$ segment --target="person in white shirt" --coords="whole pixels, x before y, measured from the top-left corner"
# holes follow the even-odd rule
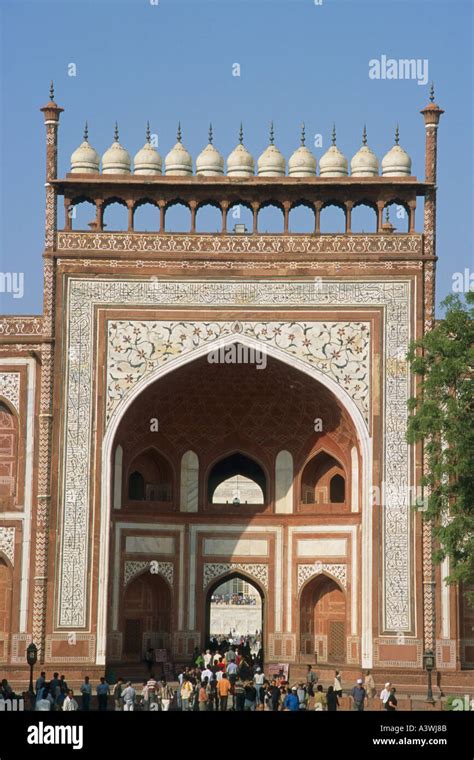
[[[262,672],[260,667],[256,667],[256,673],[254,677],[255,686],[256,685],[260,685],[264,683],[265,679],[264,673]]]
[[[209,682],[214,679],[214,675],[212,671],[206,665],[206,668],[202,671],[201,676],[201,683],[207,677]]]
[[[69,689],[63,702],[62,709],[64,711],[78,711],[78,704],[73,695],[73,690]]]
[[[136,696],[136,691],[129,680],[126,685],[122,692],[121,697],[123,701],[124,707],[124,711],[134,711],[134,708]]]
[[[210,661],[211,663],[212,657],[211,653],[209,649],[208,648],[203,656],[203,657],[205,668],[208,668]]]
[[[380,695],[380,699],[382,702],[382,706],[386,706],[385,705],[388,700],[390,696],[391,690],[391,682],[386,682],[385,685],[384,689],[381,691]]]
[[[231,661],[227,666],[227,674],[229,675],[233,675],[237,673],[238,672],[238,668],[237,664],[233,661]]]
[[[50,711],[52,708],[53,703],[54,705],[54,700],[48,692],[46,695],[42,696],[36,701],[35,706],[35,711]]]

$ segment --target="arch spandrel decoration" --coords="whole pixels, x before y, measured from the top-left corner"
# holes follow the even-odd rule
[[[166,579],[172,588],[173,585],[174,575],[174,567],[172,562],[162,562],[154,561],[153,571],[152,568],[152,561],[125,561],[124,566],[123,586],[125,587],[131,580],[148,568],[155,574],[160,575]]]
[[[268,589],[268,565],[264,563],[205,563],[203,569],[203,589],[206,589],[211,582],[217,578],[222,577],[223,582],[226,576],[239,570],[245,573],[249,576],[253,578],[266,590]]]
[[[0,527],[0,551],[7,557],[13,567],[14,564],[15,535],[15,527]]]
[[[82,627],[87,625],[88,591],[87,579],[89,539],[91,444],[90,424],[92,419],[95,327],[95,306],[155,308],[160,307],[228,308],[239,306],[260,308],[345,308],[378,306],[384,308],[384,359],[388,368],[384,378],[385,418],[384,476],[385,486],[384,499],[385,503],[383,531],[385,567],[383,596],[384,628],[388,630],[411,630],[410,523],[408,492],[410,470],[409,449],[405,439],[406,401],[409,395],[408,368],[404,360],[410,339],[411,280],[383,280],[361,278],[341,281],[328,278],[317,284],[312,280],[245,280],[162,280],[72,277],[68,280],[67,303],[68,351],[75,349],[66,369],[65,398],[67,417],[64,443],[65,461],[62,477],[64,498],[61,519],[60,573],[63,580],[58,598],[57,619],[59,627]],[[325,377],[309,361],[292,358],[301,369],[305,366],[316,379]],[[103,546],[100,571],[107,577],[107,541]],[[395,567],[388,567],[388,558],[396,555],[401,559]],[[274,345],[268,347],[277,358],[284,353]],[[105,637],[103,611],[101,621],[101,637]]]
[[[274,346],[312,365],[322,373],[331,377],[354,400],[367,424],[370,404],[370,324],[366,322],[273,322],[220,322],[117,321],[109,322],[108,347],[106,423],[108,423],[121,401],[125,399],[129,390],[155,370],[159,366],[205,345],[209,345],[209,350],[215,350],[221,345],[223,350],[230,337],[234,336],[237,343],[240,336],[249,338],[262,344],[262,351],[267,346]]]
[[[325,574],[335,579],[342,587],[346,592],[347,588],[347,564],[327,563],[316,562],[312,564],[298,564],[298,574],[297,587],[299,592],[305,583],[312,578],[319,576],[317,575]]]
[[[20,373],[16,372],[0,372],[0,400],[3,396],[14,408],[19,415],[20,403]]]

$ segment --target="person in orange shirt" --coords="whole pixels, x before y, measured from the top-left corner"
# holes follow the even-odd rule
[[[219,697],[219,708],[222,712],[227,710],[228,697],[231,688],[231,684],[225,672],[222,677],[217,683],[217,689]]]

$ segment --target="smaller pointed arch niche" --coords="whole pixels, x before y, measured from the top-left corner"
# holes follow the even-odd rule
[[[244,504],[266,504],[266,477],[262,467],[252,458],[242,453],[238,452],[225,457],[214,464],[209,473],[208,480],[208,502],[214,504],[231,504],[235,505]]]
[[[339,461],[331,454],[322,449],[310,459],[304,468],[301,479],[301,490],[300,499],[303,504],[326,505],[334,504],[344,508],[346,504],[347,494],[345,470]]]
[[[148,448],[136,456],[128,467],[127,490],[128,500],[134,502],[138,501],[153,502],[171,502],[173,489],[173,473],[171,465],[165,457],[154,448]]]

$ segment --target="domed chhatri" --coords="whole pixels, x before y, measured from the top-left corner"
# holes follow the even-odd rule
[[[270,177],[275,176],[285,176],[285,171],[286,165],[285,158],[274,144],[274,136],[273,121],[270,126],[270,134],[269,145],[261,155],[258,160],[258,175]]]
[[[210,176],[223,175],[224,171],[224,160],[222,156],[213,144],[213,137],[212,124],[209,125],[209,140],[208,144],[199,155],[196,161],[196,174],[204,176]]]
[[[332,137],[332,145],[320,159],[319,164],[321,177],[340,177],[348,175],[348,163],[347,159],[339,149],[336,144],[336,128],[333,124]]]
[[[114,141],[110,148],[105,152],[102,158],[102,170],[104,174],[130,174],[131,170],[131,161],[130,156],[126,149],[119,143],[119,136],[118,125],[116,122],[115,126],[114,137]]]
[[[254,175],[255,169],[254,160],[252,156],[247,150],[243,144],[243,124],[240,125],[239,139],[239,143],[233,151],[229,155],[227,159],[227,175],[233,177],[249,177]]]
[[[161,175],[162,171],[162,159],[158,152],[151,143],[151,138],[149,122],[147,122],[146,137],[146,141],[143,147],[136,153],[134,160],[134,174],[139,175]]]
[[[410,176],[412,163],[410,158],[406,151],[399,145],[399,128],[397,124],[395,132],[395,144],[387,153],[383,158],[381,163],[382,169],[382,175],[387,177],[394,176]]]
[[[378,160],[376,156],[373,152],[367,145],[367,134],[365,124],[364,126],[362,142],[362,146],[354,156],[351,161],[351,176],[378,176],[379,173]]]
[[[307,177],[316,175],[316,158],[312,153],[305,145],[305,126],[303,122],[301,132],[301,145],[291,156],[288,163],[288,172],[289,176],[298,177]]]
[[[88,125],[86,121],[84,132],[83,141],[79,146],[71,155],[71,173],[98,173],[100,164],[100,156],[88,142]]]
[[[181,126],[178,122],[177,142],[165,158],[165,175],[185,176],[193,174],[193,170],[192,157],[182,144]]]

